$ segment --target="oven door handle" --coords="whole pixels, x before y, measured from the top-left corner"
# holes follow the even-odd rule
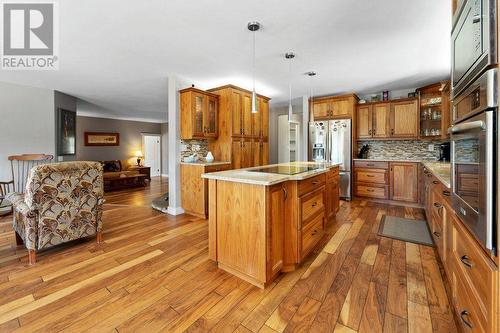
[[[455,134],[468,131],[475,129],[479,129],[484,130],[487,128],[485,122],[481,120],[476,120],[478,121],[473,121],[456,125],[450,127],[448,132],[451,134]]]

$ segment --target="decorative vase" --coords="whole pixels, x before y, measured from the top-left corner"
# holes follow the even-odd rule
[[[206,160],[209,164],[210,163],[214,161],[214,157],[212,153],[209,151],[206,156]]]

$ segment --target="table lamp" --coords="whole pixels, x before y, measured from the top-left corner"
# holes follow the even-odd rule
[[[137,158],[137,166],[140,166],[141,158],[142,160],[143,155],[142,151],[138,150],[139,151],[136,151],[135,155]]]

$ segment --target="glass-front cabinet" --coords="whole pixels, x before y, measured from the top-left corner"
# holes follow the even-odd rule
[[[441,82],[417,89],[419,95],[420,109],[420,138],[425,139],[446,139],[448,136],[448,128],[450,124],[450,119],[449,82]]]
[[[194,88],[188,88],[180,91],[181,101],[181,139],[212,138],[217,138],[218,134],[218,95],[213,94]]]

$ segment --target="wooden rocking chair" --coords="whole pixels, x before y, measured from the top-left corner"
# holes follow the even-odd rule
[[[32,167],[50,162],[53,158],[53,155],[39,154],[25,154],[19,155],[9,156],[8,159],[11,163],[11,167],[12,177],[10,181],[4,182],[0,181],[0,216],[6,215],[12,213],[12,205],[5,200],[5,196],[9,193],[17,192],[24,193],[29,172]]]

